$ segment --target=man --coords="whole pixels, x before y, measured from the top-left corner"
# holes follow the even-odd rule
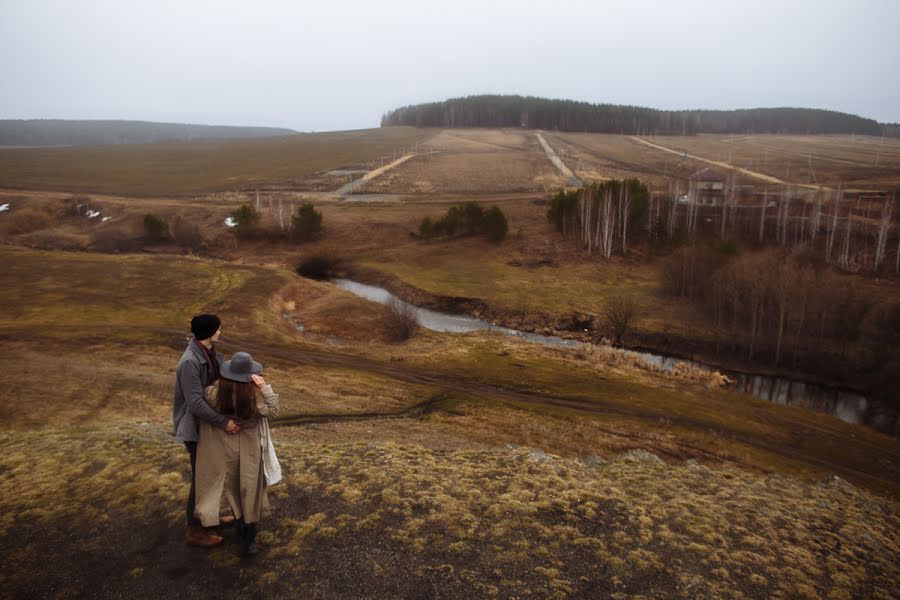
[[[240,429],[237,423],[213,409],[204,399],[203,390],[219,378],[222,359],[216,352],[214,346],[221,334],[221,320],[213,314],[202,314],[191,319],[191,330],[193,335],[177,366],[173,407],[174,434],[177,440],[184,442],[190,456],[191,472],[191,485],[187,503],[187,523],[186,542],[190,545],[208,547],[220,543],[223,538],[206,531],[195,517],[195,475],[199,419],[222,428],[229,433],[238,433]]]

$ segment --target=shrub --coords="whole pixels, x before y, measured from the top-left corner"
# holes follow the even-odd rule
[[[434,223],[430,217],[424,217],[421,222],[419,228],[419,235],[424,239],[428,240],[435,236],[435,230]]]
[[[401,342],[408,340],[415,335],[420,326],[418,321],[416,308],[395,298],[393,298],[388,305],[388,309],[386,313],[385,325],[388,336],[392,341]]]
[[[450,207],[440,219],[434,221],[429,217],[424,217],[419,226],[419,235],[426,240],[441,236],[452,237],[459,235],[470,235],[483,234],[493,241],[498,242],[503,240],[508,230],[508,225],[505,217],[499,207],[493,207],[485,211],[477,202],[468,202],[464,204]]]
[[[233,230],[238,237],[254,237],[258,232],[258,228],[261,215],[259,211],[251,204],[243,204],[230,215],[236,224]]]
[[[135,251],[139,246],[139,241],[132,232],[125,228],[121,227],[105,227],[96,231],[92,236],[91,248],[97,251],[113,253]]]
[[[292,218],[292,230],[291,235],[294,240],[304,242],[314,239],[321,233],[322,227],[322,213],[315,209],[314,205],[310,203],[303,203],[297,210],[296,214]]]
[[[169,237],[169,228],[167,223],[161,218],[152,214],[146,214],[143,220],[143,225],[145,234],[148,240],[153,241],[161,241]]]
[[[172,227],[172,236],[176,243],[195,251],[200,249],[203,245],[204,240],[198,225],[183,218],[179,215],[175,220]]]
[[[66,216],[82,216],[86,214],[89,209],[89,205],[91,200],[90,196],[74,195],[67,198],[64,202],[64,206],[63,211]]]
[[[341,258],[333,254],[326,253],[311,255],[304,258],[296,268],[297,273],[303,277],[318,280],[326,280],[334,277],[342,262]]]
[[[496,243],[502,242],[508,231],[508,224],[505,216],[499,207],[493,206],[484,212],[481,223],[481,227],[484,233],[489,240]]]
[[[637,314],[637,309],[633,299],[625,296],[618,296],[610,299],[604,306],[603,313],[606,324],[617,345],[621,345],[624,338],[630,329]]]

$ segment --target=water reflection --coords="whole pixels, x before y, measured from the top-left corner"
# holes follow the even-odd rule
[[[732,382],[728,387],[777,404],[796,406],[831,414],[849,423],[864,425],[895,436],[900,436],[900,415],[896,409],[885,404],[871,401],[864,396],[850,391],[780,377],[723,371]],[[414,309],[420,325],[428,329],[439,332],[462,333],[483,330],[494,331],[545,346],[568,348],[578,348],[580,341],[525,332],[498,326],[484,320],[464,315],[453,315],[414,306],[402,301],[383,288],[368,285],[345,279],[334,279],[333,283],[358,296],[386,305],[394,301]],[[645,352],[622,350],[623,352],[641,357],[646,363],[669,372],[679,364],[688,364],[695,368],[711,371],[717,370],[702,363]]]

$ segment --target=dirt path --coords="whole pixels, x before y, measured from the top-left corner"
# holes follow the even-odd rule
[[[564,176],[567,177],[569,185],[580,187],[583,186],[583,182],[567,167],[545,139],[540,132],[535,132],[536,137],[551,161]]]
[[[662,151],[684,157],[686,157],[740,173],[744,175],[770,183],[781,185],[792,185],[816,190],[827,189],[823,186],[808,184],[802,184],[787,182],[778,178],[723,162],[709,159],[669,148],[644,140],[635,136],[630,136],[631,140]]]
[[[335,193],[345,197],[353,192],[354,189],[398,166],[417,155],[414,153],[410,153],[388,164],[368,172],[361,178],[354,180],[338,189]]]

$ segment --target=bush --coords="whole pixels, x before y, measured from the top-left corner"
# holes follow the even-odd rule
[[[429,217],[424,217],[419,226],[419,233],[422,238],[428,240],[438,236],[453,237],[459,235],[469,235],[484,234],[492,241],[498,242],[503,240],[508,230],[508,225],[505,217],[499,207],[493,207],[485,211],[477,202],[468,202],[464,204],[450,207],[440,219],[434,221]]]
[[[481,223],[481,227],[484,233],[489,240],[496,243],[502,242],[508,231],[508,224],[505,216],[499,208],[494,206],[484,212]]]
[[[630,329],[637,314],[637,308],[633,298],[622,296],[618,296],[610,299],[604,306],[603,313],[606,324],[617,345],[621,345],[624,338]]]
[[[104,227],[95,232],[92,236],[91,248],[97,251],[113,253],[135,251],[139,246],[139,240],[135,238],[133,232],[121,227]]]
[[[230,216],[236,224],[233,230],[236,235],[246,238],[255,236],[258,232],[258,228],[261,217],[260,213],[252,204],[242,204],[239,208],[232,212]]]
[[[91,199],[89,196],[77,195],[72,195],[64,201],[64,207],[63,211],[65,216],[82,216],[86,214],[90,207],[89,206]]]
[[[316,254],[304,258],[296,269],[297,273],[303,277],[318,280],[325,280],[333,278],[336,274],[342,262],[341,258],[332,254]]]
[[[310,203],[303,203],[297,210],[296,214],[292,218],[292,230],[291,235],[294,240],[301,242],[309,241],[318,237],[322,229],[322,213],[315,209],[314,205]]]
[[[388,305],[388,309],[385,324],[388,336],[392,341],[401,342],[408,340],[415,335],[420,326],[418,321],[416,308],[397,299],[394,297]]]
[[[201,249],[204,241],[198,225],[183,218],[179,215],[175,220],[172,227],[172,236],[177,244],[195,251]]]
[[[435,234],[434,227],[434,223],[430,217],[424,217],[421,222],[419,228],[419,234],[423,239],[430,240]]]
[[[143,220],[144,231],[148,240],[153,241],[161,241],[169,238],[169,228],[167,223],[161,218],[152,214],[146,214]]]

